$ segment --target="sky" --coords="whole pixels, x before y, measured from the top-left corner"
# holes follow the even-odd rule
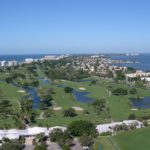
[[[124,52],[150,52],[150,0],[0,0],[0,54],[21,54],[64,53],[108,53],[113,52],[117,53]]]

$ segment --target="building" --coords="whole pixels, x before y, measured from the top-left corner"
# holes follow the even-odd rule
[[[32,58],[26,58],[25,61],[26,64],[30,64],[34,62],[34,59]]]
[[[130,81],[130,79],[138,77],[142,78],[140,79],[142,80],[146,79],[144,80],[149,81],[150,79],[149,80],[150,74],[150,72],[137,71],[134,73],[126,74],[126,81]]]
[[[55,129],[61,129],[63,132],[68,128],[57,126],[53,127],[52,127],[48,129],[49,128],[43,127],[30,127],[26,129],[22,130],[14,129],[4,130],[0,130],[0,140],[2,140],[4,138],[15,139],[19,139],[20,136],[29,137],[33,137],[41,133],[46,134],[44,135],[49,135],[49,133],[50,133]]]
[[[125,120],[121,122],[117,122],[106,124],[97,125],[96,128],[99,134],[107,132],[112,132],[113,134],[113,128],[118,125],[123,125],[124,124],[129,127],[130,126],[135,125],[136,128],[140,128],[144,127],[143,123],[137,120]]]
[[[46,56],[45,55],[44,60],[56,60],[56,56]]]
[[[13,60],[15,61],[8,61],[8,64],[6,65],[10,66],[8,67],[15,66],[17,65],[17,61]]]
[[[7,62],[4,60],[2,61],[1,62],[1,67],[6,67],[7,66]]]

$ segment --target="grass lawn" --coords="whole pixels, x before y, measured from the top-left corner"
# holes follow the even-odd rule
[[[120,150],[150,150],[150,140],[149,142],[150,136],[150,128],[144,128],[142,129],[138,129],[133,131],[129,131],[127,132],[121,133],[113,137],[113,141],[117,144]]]
[[[5,80],[5,78],[9,76],[9,72],[0,72],[0,80]]]
[[[111,120],[106,118],[108,118],[108,112],[100,114],[102,115],[97,116],[95,113],[92,105],[90,104],[78,102],[78,101],[74,99],[73,95],[65,93],[63,88],[61,88],[54,84],[55,85],[47,85],[45,86],[52,87],[55,91],[57,93],[52,95],[55,101],[55,105],[64,109],[66,109],[75,106],[81,107],[84,109],[89,111],[88,115],[83,114],[83,112],[78,113],[78,116],[73,118],[64,118],[61,110],[54,113],[55,115],[49,118],[45,119],[38,119],[37,122],[38,124],[49,125],[51,126],[56,125],[64,125],[64,126],[68,125],[71,121],[80,119],[84,119],[89,120],[96,124],[99,124],[109,122],[112,120],[117,121],[119,121],[124,120],[128,118],[129,114],[134,113],[138,116],[136,117],[149,115],[150,111],[150,109],[132,110],[130,106],[130,102],[131,103],[129,100],[130,97],[134,97],[137,95],[117,96],[109,95],[108,89],[107,87],[111,85],[114,88],[120,87],[129,88],[127,84],[121,83],[115,83],[108,79],[100,78],[99,77],[98,83],[95,85],[90,85],[90,82],[75,82],[63,80],[63,81],[60,80],[55,83],[59,84],[63,84],[74,88],[77,90],[81,87],[85,88],[85,90],[91,93],[87,96],[97,99],[100,98],[105,98],[108,106],[110,110]],[[138,89],[138,93],[141,93],[146,96],[150,95],[148,91],[149,90],[142,89]]]
[[[14,111],[20,110],[19,109],[19,100],[21,97],[22,96],[26,94],[24,93],[19,93],[18,91],[22,89],[17,87],[16,87],[10,84],[8,84],[5,82],[0,82],[0,88],[1,92],[0,101],[3,100],[9,100],[10,102],[13,106]]]
[[[16,87],[10,84],[8,84],[5,82],[0,82],[0,101],[5,100],[9,100],[12,105],[12,108],[14,112],[19,112],[19,99],[24,95],[26,94],[24,93],[20,93],[17,91],[22,89],[17,87]],[[16,127],[14,123],[14,121],[12,117],[13,116],[11,116],[4,118],[2,117],[4,116],[0,116],[0,127],[2,128],[7,126],[9,128],[14,128]]]
[[[120,87],[129,89],[128,85],[124,83],[117,83],[111,82],[113,81],[109,79],[99,78],[98,81],[99,82],[95,85],[91,85],[90,87],[90,82],[82,82],[76,83],[78,82],[64,81],[60,83],[73,87],[77,90],[79,90],[80,87],[82,87],[86,89],[86,91],[90,92],[90,94],[88,96],[95,98],[95,99],[104,98],[106,99],[108,107],[110,108],[110,113],[112,117],[112,120],[116,121],[120,120],[120,121],[128,118],[129,114],[134,113],[137,117],[149,115],[150,113],[150,109],[141,109],[136,111],[131,109],[131,103],[129,99],[129,98],[134,97],[136,97],[136,95],[130,95],[130,94],[126,96],[117,96],[109,95],[108,88],[106,87],[111,86],[114,88]],[[139,96],[141,94],[145,96],[150,96],[150,94],[149,90],[138,88],[138,92]],[[88,110],[90,108],[89,106]],[[66,105],[65,103],[64,105]],[[85,105],[87,105],[86,103]],[[80,104],[81,106],[81,103]]]
[[[12,117],[8,117],[8,118],[3,119],[5,118],[1,119],[0,117],[0,129],[7,126],[9,128],[16,128],[15,123]]]
[[[68,93],[65,93],[63,88],[61,88],[56,85],[48,85],[48,86],[53,88],[56,93],[51,96],[54,98],[56,104],[55,105],[55,106],[60,107],[62,107],[62,109],[65,109],[73,107],[80,107],[84,109],[84,110],[88,110],[89,114],[85,114],[82,112],[77,112],[78,115],[75,117],[63,117],[63,110],[54,112],[54,116],[44,119],[37,119],[37,123],[39,124],[52,126],[57,125],[59,125],[66,126],[74,120],[81,120],[79,119],[89,120],[93,122],[95,124],[105,123],[106,121],[108,122],[111,120],[104,120],[109,117],[107,116],[109,115],[108,112],[103,112],[101,115],[97,116],[92,105],[93,104],[86,103],[82,103],[76,100],[75,100],[73,95]],[[60,83],[63,84],[64,84],[72,87],[79,91],[79,87],[85,87],[86,89],[86,91],[90,91],[92,93],[88,96],[90,96],[94,98],[98,98],[102,96],[102,95],[106,95],[106,91],[105,88],[103,88],[97,85],[93,86],[89,86],[88,83],[80,83],[68,81],[64,81]]]
[[[129,114],[133,113],[138,117],[145,116],[149,116],[150,112],[150,109],[141,109],[133,110],[131,106],[131,100],[130,102],[129,98],[134,97],[136,97],[136,95],[130,95],[130,94],[126,96],[112,96],[114,95],[109,96],[107,100],[108,100],[109,106],[112,117],[112,119],[116,121],[121,120],[127,119],[129,115]],[[139,89],[138,88],[138,93],[142,93],[145,96],[150,96],[149,90]]]
[[[93,148],[94,147],[93,149],[96,150],[98,150],[99,145],[101,149],[102,150],[116,150],[116,149],[113,142],[111,141],[109,137],[98,137],[95,141]]]
[[[51,117],[44,119],[37,119],[37,124],[39,124],[53,126],[57,125],[66,126],[70,123],[75,120],[81,120],[79,119],[89,120],[96,124],[98,124],[105,121],[104,118],[106,118],[108,114],[109,113],[102,113],[101,117],[96,115],[92,105],[90,104],[82,103],[75,100],[72,94],[65,93],[63,88],[59,88],[56,86],[52,86],[54,89],[56,93],[52,95],[55,101],[57,107],[62,107],[62,109],[65,109],[73,107],[80,107],[84,109],[89,111],[89,114],[85,114],[81,111],[82,112],[77,112],[77,116],[75,117],[63,117],[63,110],[55,111],[54,110],[54,115],[51,116]]]
[[[47,125],[51,126],[58,125],[62,125],[66,126],[71,122],[74,120],[84,119],[89,120],[96,124],[106,123],[112,121],[110,120],[119,121],[124,120],[128,118],[129,114],[133,113],[138,117],[142,116],[146,116],[150,114],[150,109],[148,109],[132,110],[130,106],[131,102],[130,102],[129,98],[134,97],[137,95],[117,96],[109,95],[108,86],[112,86],[114,88],[121,87],[125,88],[129,88],[127,84],[123,83],[116,83],[111,80],[112,79],[102,78],[98,78],[97,76],[98,81],[96,85],[91,85],[91,82],[76,82],[64,80],[58,80],[57,79],[56,84],[52,85],[51,84],[47,85],[42,85],[41,83],[41,86],[45,86],[52,87],[56,93],[52,95],[54,99],[56,108],[57,107],[62,107],[62,109],[66,109],[72,107],[80,107],[84,109],[89,111],[89,115],[86,115],[82,112],[76,112],[79,114],[75,117],[71,118],[64,118],[63,115],[62,110],[54,112],[54,116],[48,118],[42,119],[37,119],[37,124]],[[95,113],[92,105],[87,103],[82,103],[75,100],[72,94],[68,94],[64,92],[64,89],[57,86],[57,84],[63,84],[67,86],[69,86],[77,90],[82,87],[86,89],[84,90],[91,93],[87,96],[97,99],[101,98],[105,98],[106,100],[106,104],[110,110],[109,114],[105,112],[98,116]],[[4,82],[0,82],[0,89],[2,90],[2,94],[3,98],[10,100],[14,107],[13,107],[15,111],[19,109],[19,105],[18,101],[21,96],[25,94],[23,93],[18,93],[19,88],[13,86]],[[143,95],[144,96],[150,96],[150,95],[149,91],[141,88],[138,88],[138,93]],[[38,70],[38,75],[44,77],[44,76],[40,70],[39,68]],[[112,118],[108,119],[108,115],[112,116],[110,117]],[[41,112],[41,110],[38,110],[39,115]]]
[[[95,113],[91,112],[87,115],[85,114],[82,113],[84,112],[77,112],[77,116],[73,117],[63,117],[63,112],[61,111],[56,111],[51,117],[44,119],[37,119],[37,123],[36,124],[44,126],[64,126],[68,127],[66,126],[73,121],[78,120],[88,120],[94,123],[95,124],[104,123],[105,120],[103,119],[107,117],[103,116],[108,114],[104,114],[101,116],[97,116]]]

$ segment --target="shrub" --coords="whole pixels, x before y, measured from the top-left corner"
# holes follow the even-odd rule
[[[106,100],[104,99],[98,99],[100,100],[96,100],[93,104],[94,109],[97,114],[98,115],[102,114],[100,113],[106,110],[106,105],[105,107],[106,103]]]
[[[94,78],[92,81],[91,79],[91,84],[95,85],[97,82],[96,78],[95,80]]]
[[[76,114],[74,109],[73,108],[69,108],[69,109],[63,111],[64,117],[74,117],[78,114]]]
[[[63,132],[61,129],[55,129],[50,133],[49,137],[50,136],[51,141],[56,142],[60,145],[66,145],[64,144],[71,145],[72,145],[72,138],[69,133],[68,131]]]
[[[114,131],[116,132],[120,131],[124,131],[128,130],[128,126],[126,124],[123,124],[119,125],[115,125],[113,128]]]
[[[54,114],[52,109],[47,109],[46,111],[45,109],[44,116],[44,117],[48,118],[52,116],[54,115],[52,114]]]
[[[69,87],[65,87],[64,90],[66,93],[72,93],[73,89],[74,88]]]
[[[21,145],[17,143],[6,143],[2,144],[2,146],[0,148],[2,150],[21,150],[22,149],[22,145]]]
[[[88,134],[83,134],[80,138],[81,145],[84,146],[90,146],[88,147],[92,146],[92,145],[94,142],[93,138],[87,135]]]
[[[135,114],[131,114],[128,116],[128,120],[135,120],[136,118]]]
[[[123,72],[121,71],[116,71],[116,79],[119,80],[125,80],[125,76]]]
[[[136,129],[136,125],[135,124],[131,124],[130,126],[130,130],[135,130]]]
[[[99,135],[101,136],[111,136],[112,134],[112,133],[108,131],[109,132],[104,132]]]
[[[113,90],[112,93],[112,94],[117,96],[122,95],[127,95],[128,93],[127,89],[121,88],[117,88]]]
[[[138,119],[142,120],[146,120],[150,119],[150,116],[142,116],[139,118]]]
[[[36,145],[34,148],[34,150],[47,150],[46,145],[42,144],[43,145]]]
[[[148,122],[146,121],[144,121],[143,124],[145,127],[148,127]]]
[[[62,150],[71,150],[71,149],[69,145],[63,145]]]
[[[72,134],[70,135],[77,136],[81,136],[85,133],[89,134],[87,135],[96,136],[97,134],[96,129],[94,124],[88,121],[84,120],[79,120],[77,121],[73,121],[73,122],[69,124],[68,129],[68,131]]]
[[[89,114],[89,111],[88,110],[84,110],[83,113],[85,114]]]
[[[133,87],[130,91],[130,94],[134,94],[133,95],[137,94],[137,90],[134,88]]]
[[[60,129],[55,129],[50,133],[50,137],[51,141],[56,142],[61,138],[62,138],[63,134],[63,131]]]

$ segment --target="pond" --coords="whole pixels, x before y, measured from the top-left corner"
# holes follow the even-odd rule
[[[73,92],[72,93],[75,99],[76,100],[83,103],[91,103],[95,101],[96,100],[90,97],[88,97],[88,94],[90,94],[90,92],[82,91],[80,91],[73,89]],[[65,84],[59,84],[58,87],[63,88],[67,87],[66,86]]]
[[[132,107],[137,108],[144,108],[145,109],[150,108],[150,96],[146,96],[148,97],[145,97],[141,99],[134,98],[130,98],[130,99],[132,103]]]
[[[38,109],[40,104],[40,98],[38,94],[37,89],[33,87],[27,87],[29,88],[25,88],[25,90],[28,94],[29,92],[29,94],[33,100],[33,107],[34,109]],[[53,83],[49,80],[45,78],[40,78],[38,79],[42,81],[42,84],[46,85],[51,84]]]
[[[28,88],[23,88],[29,95],[33,100],[33,107],[34,109],[38,109],[39,107],[40,101],[40,97],[38,95],[36,88],[32,87],[26,87]],[[16,87],[19,87],[17,83],[13,82],[9,84]],[[0,80],[0,82],[6,82],[4,80]]]
[[[41,84],[48,85],[48,84],[52,84],[52,81],[46,78],[38,78],[39,81],[43,81],[42,82]]]
[[[91,103],[95,101],[93,98],[89,97],[88,98],[88,94],[90,94],[90,92],[84,92],[86,91],[82,92],[84,91],[78,91],[74,89],[73,92],[73,94],[76,100],[83,103]]]
[[[79,91],[74,89],[72,93],[76,100],[83,103],[91,103],[95,101],[96,100],[90,97],[87,96],[91,93],[89,92],[83,91]],[[38,109],[40,104],[40,97],[38,95],[37,89],[33,87],[28,87],[23,89],[30,95],[33,100],[33,107],[34,109]],[[39,78],[39,80],[42,80],[42,84],[44,84],[49,85],[47,84],[52,84],[52,82],[50,80],[42,78]],[[58,87],[60,88],[64,88],[68,85],[63,84],[59,84]],[[14,86],[19,86],[15,83],[10,83]],[[87,82],[89,81],[85,81],[83,82]]]
[[[33,107],[34,109],[38,109],[39,107],[40,101],[40,97],[38,95],[36,88],[32,87],[27,87],[29,88],[25,88],[25,90],[28,94],[29,93],[30,96],[33,100]]]
[[[67,86],[64,84],[60,84],[56,86],[60,88],[65,88]]]
[[[73,93],[73,95],[77,101],[84,103],[91,103],[95,101],[93,98],[89,97],[88,98],[88,94],[90,94],[90,92],[80,91],[78,91],[74,89],[72,95]],[[34,109],[38,109],[40,104],[40,97],[38,95],[36,88],[32,87],[29,87],[25,89],[28,94],[29,92],[29,94],[33,100],[33,107]],[[51,83],[50,81],[46,79],[42,79],[43,83],[46,84],[51,84]],[[65,84],[61,84],[59,85],[58,86],[58,87],[63,88],[67,87],[66,86]]]

